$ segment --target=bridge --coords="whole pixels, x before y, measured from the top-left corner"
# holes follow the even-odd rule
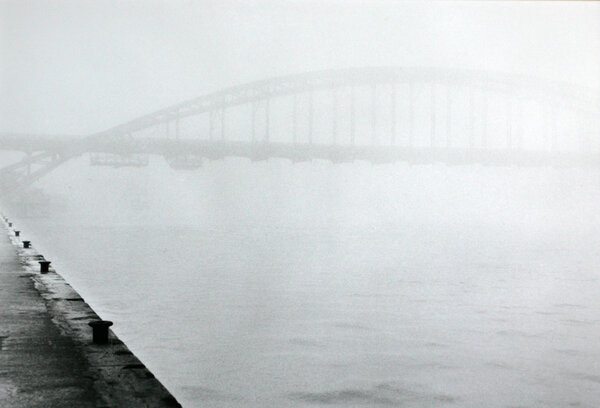
[[[204,161],[234,156],[257,160],[285,158],[295,161],[323,159],[338,163],[364,160],[374,163],[394,162],[464,164],[535,166],[600,166],[600,95],[597,90],[517,75],[477,71],[427,68],[371,67],[320,71],[273,78],[228,88],[168,107],[94,134],[74,136],[0,133],[0,150],[23,152],[25,156],[20,161],[0,169],[0,195],[7,196],[19,193],[64,162],[87,153],[93,165],[122,166],[143,166],[148,164],[147,155],[161,155],[174,168],[187,170],[201,167]]]

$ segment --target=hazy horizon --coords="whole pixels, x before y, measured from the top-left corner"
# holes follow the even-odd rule
[[[24,1],[2,0],[0,6],[0,130],[6,132],[86,134],[103,130],[146,113],[229,86],[276,76],[333,68],[365,66],[415,66],[507,72],[572,83],[595,88],[600,88],[600,4],[593,2],[457,2],[329,1],[325,2],[225,1],[178,2],[156,1]]]

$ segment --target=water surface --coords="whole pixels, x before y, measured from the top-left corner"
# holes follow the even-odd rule
[[[127,202],[117,211],[97,209],[99,202],[115,200],[115,196],[73,203],[47,218],[23,220],[38,246],[102,317],[115,321],[115,331],[186,407],[442,407],[595,407],[600,398],[599,351],[600,324],[598,226],[594,214],[597,192],[588,189],[593,174],[545,169],[546,177],[533,170],[442,169],[435,166],[334,166],[316,163],[317,169],[283,163],[257,164],[233,162],[238,168],[228,169],[225,163],[215,163],[196,175],[174,176],[161,186],[148,182],[148,174],[124,171],[122,184],[137,191],[138,207]],[[86,168],[82,177],[95,187],[81,183],[72,197],[104,188],[98,181],[108,175]],[[191,213],[186,203],[200,203]],[[164,211],[181,205],[181,213]],[[564,210],[577,201],[579,208]]]

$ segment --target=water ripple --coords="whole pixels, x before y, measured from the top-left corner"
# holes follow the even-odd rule
[[[458,398],[450,395],[424,392],[419,392],[399,387],[393,384],[387,383],[383,383],[375,386],[370,389],[351,389],[333,390],[321,392],[310,392],[292,393],[287,396],[292,399],[310,404],[325,405],[341,405],[345,406],[352,405],[375,406],[397,406],[404,403],[411,402],[419,402],[419,406],[438,406],[442,404],[457,402]]]

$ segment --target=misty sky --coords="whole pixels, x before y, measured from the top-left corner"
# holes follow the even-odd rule
[[[60,133],[88,133],[102,130],[145,113],[228,86],[271,76],[337,67],[394,65],[470,68],[530,74],[546,78],[600,87],[600,4],[595,2],[460,2],[299,1],[136,1],[96,0],[46,1],[0,0],[0,127],[1,131]]]

